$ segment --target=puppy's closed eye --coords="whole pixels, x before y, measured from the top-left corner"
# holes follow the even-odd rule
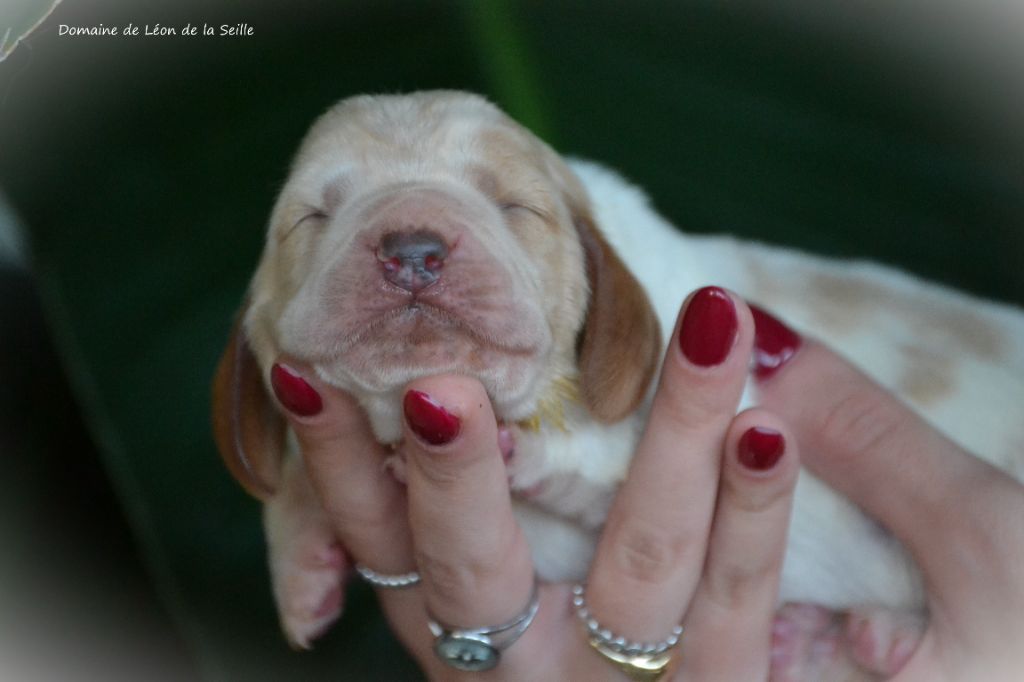
[[[517,214],[524,213],[531,214],[543,220],[548,220],[552,218],[550,210],[534,199],[516,189],[514,183],[502,183],[499,179],[497,174],[487,168],[477,166],[470,173],[471,181],[476,188],[505,214],[511,217],[518,217]]]
[[[328,218],[328,214],[324,210],[314,209],[301,217],[286,233],[283,238],[287,238],[292,232],[301,227],[322,227],[324,221]]]
[[[544,221],[550,221],[552,217],[549,211],[535,204],[530,204],[527,200],[513,199],[504,200],[499,206],[503,213],[513,219],[534,217]]]
[[[322,228],[329,216],[325,210],[310,205],[297,205],[288,208],[286,214],[278,223],[282,229],[277,233],[277,241],[281,244],[301,230]]]

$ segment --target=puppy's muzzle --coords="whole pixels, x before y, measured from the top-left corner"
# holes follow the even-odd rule
[[[383,277],[392,284],[412,293],[416,293],[435,283],[439,278],[449,252],[449,246],[438,234],[426,229],[421,229],[410,232],[392,232],[385,234],[381,239],[376,253]]]

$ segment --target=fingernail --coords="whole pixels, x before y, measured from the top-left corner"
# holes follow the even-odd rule
[[[410,389],[406,394],[404,400],[404,412],[406,420],[413,431],[423,440],[431,445],[443,445],[452,441],[459,434],[461,425],[459,418],[434,401],[430,396],[423,392]]]
[[[781,457],[785,449],[785,443],[782,434],[777,431],[762,427],[752,427],[741,436],[738,445],[738,459],[743,466],[755,471],[766,471],[774,467]]]
[[[679,337],[680,348],[687,359],[694,364],[703,367],[717,366],[726,359],[734,343],[738,329],[738,320],[734,304],[728,294],[720,287],[706,287],[697,291],[692,297],[682,319]]]
[[[754,365],[753,374],[759,380],[769,379],[793,357],[802,344],[802,339],[798,334],[759,307],[750,305],[755,327],[755,334],[753,355]]]
[[[320,396],[310,384],[291,368],[281,364],[274,364],[271,371],[271,381],[272,387],[280,403],[291,412],[299,416],[307,417],[317,415],[322,409],[322,401]]]

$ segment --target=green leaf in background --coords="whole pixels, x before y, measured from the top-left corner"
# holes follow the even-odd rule
[[[551,114],[547,111],[540,84],[541,79],[529,35],[524,31],[526,19],[522,4],[511,0],[459,0],[468,27],[467,36],[476,50],[494,101],[516,120],[553,145],[557,146],[555,129]]]

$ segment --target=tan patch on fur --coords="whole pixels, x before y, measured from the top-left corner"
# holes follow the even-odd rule
[[[859,326],[870,311],[873,302],[884,293],[882,289],[853,277],[810,271],[805,273],[789,271],[784,273],[766,268],[755,257],[747,259],[747,266],[751,281],[751,299],[767,307],[792,305],[797,302],[805,307],[810,317],[816,324],[838,333],[845,333]]]
[[[775,301],[798,301],[806,307],[812,319],[818,324],[840,334],[852,331],[865,324],[870,324],[869,317],[885,309],[905,321],[908,328],[929,347],[942,347],[958,353],[969,353],[983,360],[995,362],[1004,358],[1007,351],[1007,342],[1000,330],[973,312],[964,304],[910,295],[868,280],[857,274],[837,274],[819,271],[809,272],[803,278],[800,272],[788,272],[780,276],[758,265],[754,257],[749,262],[754,297],[769,306]]]
[[[830,327],[840,330],[846,330],[860,324],[864,318],[878,302],[885,299],[885,293],[883,289],[872,284],[852,277],[845,277],[822,273],[815,273],[807,285],[808,303],[814,316]]]
[[[511,120],[506,125],[490,127],[481,131],[475,144],[484,160],[484,173],[478,167],[473,170],[481,191],[501,206],[514,205],[521,206],[532,212],[554,231],[558,230],[559,217],[556,205],[560,198],[551,171],[551,165],[562,163],[552,151],[535,138],[528,135]]]
[[[469,174],[476,188],[482,193],[493,200],[497,200],[500,194],[500,186],[497,174],[486,166],[478,165],[470,169]]]
[[[573,175],[556,153],[510,118],[503,118],[500,123],[481,129],[473,144],[481,162],[468,169],[479,189],[498,205],[515,204],[525,208],[504,212],[504,220],[532,261],[542,266],[541,271],[547,273],[546,290],[560,294],[544,297],[543,304],[554,332],[556,355],[572,359],[568,365],[575,366],[576,332],[582,323],[588,294],[580,247],[572,214],[578,198],[566,185],[563,177]],[[558,248],[552,248],[552,239],[558,240]]]
[[[920,405],[930,405],[952,394],[956,387],[954,376],[955,366],[951,358],[916,347],[903,346],[902,349],[906,365],[897,383],[897,391]]]
[[[998,361],[1004,359],[1006,352],[1006,339],[998,329],[985,321],[981,317],[963,310],[958,311],[948,310],[928,310],[921,308],[914,308],[919,317],[916,321],[924,332],[939,333],[948,336],[959,348],[972,353],[985,360]]]

